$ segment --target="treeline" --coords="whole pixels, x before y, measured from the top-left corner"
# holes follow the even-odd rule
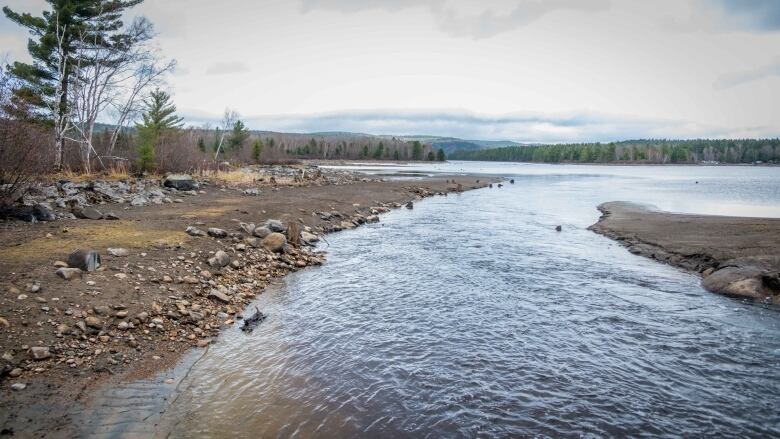
[[[461,160],[506,161],[556,163],[568,162],[589,163],[608,163],[689,164],[707,162],[732,163],[780,163],[780,139],[731,139],[711,140],[705,139],[683,140],[649,139],[604,143],[584,143],[529,146],[517,146],[469,151],[457,151],[450,154],[450,159]]]
[[[301,159],[444,160],[444,154],[419,141],[355,135],[308,135],[250,131],[237,112],[227,109],[216,126],[185,127],[170,94],[165,91],[166,77],[175,68],[175,61],[163,58],[156,47],[152,23],[142,17],[126,23],[122,21],[142,0],[47,0],[48,9],[38,16],[4,7],[3,14],[9,20],[31,34],[27,49],[33,62],[17,62],[0,66],[0,186],[46,172],[66,170],[89,172],[120,168],[127,171],[147,172],[186,171],[215,167],[227,162],[237,164],[282,162]]]

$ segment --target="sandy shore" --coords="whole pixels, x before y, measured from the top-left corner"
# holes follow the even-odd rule
[[[713,292],[727,295],[753,298],[780,304],[780,219],[755,218],[678,214],[657,211],[635,204],[624,202],[609,202],[598,207],[603,216],[589,229],[621,242],[633,253],[648,257],[701,274],[703,287]]]
[[[247,196],[241,187],[210,185],[203,192],[180,203],[127,208],[127,204],[102,207],[119,213],[120,221],[64,220],[34,224],[13,221],[0,223],[0,318],[2,362],[0,416],[3,433],[24,437],[67,437],[75,432],[67,416],[70,406],[88,401],[92,389],[101,384],[144,377],[175,365],[184,353],[218,341],[219,329],[240,323],[242,308],[266,287],[288,273],[323,261],[326,256],[295,245],[278,254],[251,243],[254,238],[241,230],[240,223],[261,223],[272,218],[287,224],[296,223],[319,236],[339,229],[356,227],[374,215],[424,197],[456,191],[460,182],[463,190],[484,186],[490,182],[475,183],[473,178],[443,176],[439,178],[396,180],[360,179],[344,184],[267,185],[259,196]],[[103,259],[101,268],[69,281],[55,275],[54,261],[67,260],[69,252],[82,248],[99,250]],[[189,236],[184,230],[193,225],[202,229],[217,227],[229,232],[227,237]],[[231,264],[220,269],[209,266],[207,260],[221,249],[231,257]],[[107,247],[128,249],[128,255],[117,257],[106,254]],[[214,295],[215,289],[228,296]]]

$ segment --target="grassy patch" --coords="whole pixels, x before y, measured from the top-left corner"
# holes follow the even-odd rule
[[[138,227],[138,223],[130,221],[113,221],[109,222],[91,222],[68,227],[68,232],[59,232],[51,238],[42,237],[33,239],[18,246],[0,249],[0,261],[7,263],[26,261],[36,261],[62,259],[75,249],[86,248],[94,249],[103,254],[108,247],[144,248],[157,244],[174,244],[185,241],[190,237],[182,231],[164,230],[147,230]]]

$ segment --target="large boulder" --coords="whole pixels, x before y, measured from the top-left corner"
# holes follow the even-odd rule
[[[748,297],[761,299],[773,296],[778,294],[778,274],[769,273],[762,269],[754,266],[728,266],[713,272],[702,280],[702,286],[706,289],[712,292],[733,296]]]
[[[45,203],[37,203],[32,208],[32,213],[35,218],[39,221],[52,221],[56,220],[56,214],[52,211],[50,206]]]
[[[76,216],[76,218],[82,219],[99,220],[103,218],[103,214],[95,208],[89,207],[74,207],[71,212]]]
[[[198,189],[198,185],[192,177],[192,176],[185,174],[171,174],[163,179],[163,186],[165,187],[174,188],[181,191],[190,191]]]
[[[95,270],[100,267],[101,261],[100,255],[95,250],[77,250],[70,254],[68,258],[68,266],[72,268],[78,268],[84,271],[90,272]]]
[[[266,236],[262,241],[262,246],[266,249],[272,252],[283,252],[287,241],[286,236],[280,233],[274,232]]]

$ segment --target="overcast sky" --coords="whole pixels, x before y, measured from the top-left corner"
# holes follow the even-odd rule
[[[284,131],[354,131],[381,134],[427,134],[532,142],[617,140],[644,137],[780,137],[780,0],[484,0],[479,2],[439,0],[290,0],[278,1],[148,0],[134,11],[154,21],[163,53],[177,60],[179,68],[168,83],[180,111],[191,124],[218,119],[226,106],[238,110],[251,128]],[[0,47],[13,59],[28,59],[25,50],[27,35],[3,17],[0,26]],[[8,0],[0,2],[17,10],[40,12],[45,4],[40,0]]]

